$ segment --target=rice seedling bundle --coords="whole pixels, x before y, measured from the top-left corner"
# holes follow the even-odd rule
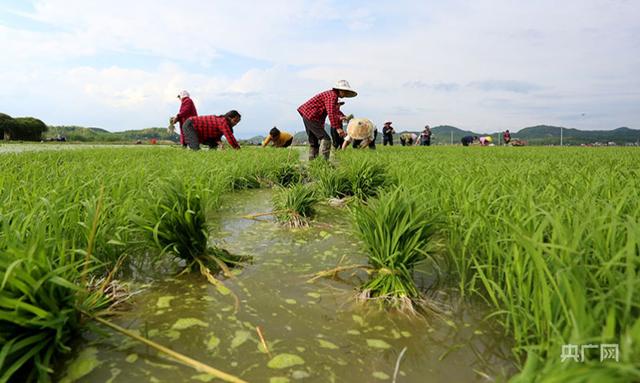
[[[414,283],[413,273],[416,266],[430,257],[428,250],[430,241],[436,230],[436,223],[433,217],[420,208],[420,196],[401,188],[397,188],[391,191],[383,193],[364,204],[356,205],[352,210],[354,226],[358,235],[365,245],[369,259],[369,263],[373,268],[372,277],[360,289],[362,299],[379,299],[389,306],[410,312],[414,311],[414,304],[422,301],[422,295]]]
[[[386,167],[383,163],[363,156],[352,158],[348,156],[343,157],[347,160],[338,164],[337,167],[323,161],[315,161],[310,168],[310,173],[311,179],[316,181],[321,194],[325,197],[332,198],[342,198],[352,196],[363,200],[376,195],[380,191],[385,187],[394,183],[390,181]]]
[[[0,269],[0,381],[50,381],[51,367],[61,354],[68,353],[70,343],[81,327],[80,309],[94,313],[106,305],[107,301],[99,290],[89,294],[80,283],[83,266],[83,256],[67,248],[64,241],[56,242],[45,238],[45,232],[41,226],[36,228],[32,227],[27,238],[21,235],[10,238],[4,237],[1,244]],[[15,220],[11,222],[2,218],[3,230],[24,233]]]
[[[317,201],[316,193],[307,185],[301,184],[296,184],[287,188],[278,188],[275,192],[273,200],[275,216],[278,221],[292,227],[298,227],[307,226],[309,221],[315,213],[314,205]]]

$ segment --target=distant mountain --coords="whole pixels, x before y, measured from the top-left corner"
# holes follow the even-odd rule
[[[563,145],[575,145],[613,142],[618,145],[637,144],[640,142],[640,130],[631,129],[627,127],[623,127],[612,130],[599,130],[591,131],[563,128],[555,126],[541,125],[524,128],[518,131],[511,130],[512,139],[520,139],[526,141],[528,145],[560,145],[560,133],[562,129]],[[443,125],[432,128],[432,144],[449,144],[452,140],[454,144],[459,143],[461,138],[465,136],[485,136],[489,135],[493,137],[495,143],[501,143],[502,132],[498,132],[489,134],[462,130],[456,127]]]
[[[238,140],[240,141],[247,144],[252,145],[261,145],[264,140],[266,137],[264,136],[259,135],[246,139]]]
[[[511,130],[512,138],[527,141],[528,145],[560,145],[560,133],[562,129],[563,145],[573,145],[614,142],[619,145],[636,144],[640,143],[640,130],[631,129],[627,127],[622,127],[612,130],[604,130],[588,131],[544,125],[523,128],[519,131]],[[118,132],[110,132],[104,129],[93,127],[65,126],[49,126],[47,132],[43,134],[44,138],[53,138],[59,135],[65,136],[68,141],[99,142],[125,142],[146,141],[154,138],[158,140],[179,142],[179,134],[169,134],[166,128],[151,128]],[[465,136],[481,136],[491,135],[496,143],[501,142],[502,132],[488,134],[479,133],[447,125],[440,125],[432,128],[432,144],[436,145],[460,143],[461,138]],[[308,145],[308,139],[305,131],[301,131],[294,134],[294,145]],[[242,141],[254,145],[258,145],[264,140],[264,136],[259,135]],[[397,132],[394,136],[394,143],[398,146],[400,133],[410,132],[419,135],[421,130],[410,131],[404,130]],[[377,142],[382,143],[381,127],[379,128]],[[329,133],[329,125],[325,125],[325,130]]]
[[[512,136],[526,141],[531,145],[559,145],[562,130],[562,136],[563,144],[568,145],[573,145],[614,142],[619,145],[633,144],[640,142],[640,130],[636,130],[626,127],[622,127],[612,130],[598,130],[588,131],[554,126],[538,125],[539,126],[528,127],[516,132],[512,132]]]
[[[450,143],[456,144],[460,143],[461,139],[466,136],[481,136],[482,134],[460,129],[453,126],[445,125],[440,125],[432,128],[432,144],[452,144]]]
[[[54,138],[58,136],[64,136],[67,141],[98,142],[127,142],[144,141],[152,139],[156,139],[162,141],[168,141],[179,142],[179,134],[170,134],[166,128],[149,128],[138,130],[130,130],[119,132],[110,132],[104,129],[92,127],[66,126],[49,126],[44,138]]]

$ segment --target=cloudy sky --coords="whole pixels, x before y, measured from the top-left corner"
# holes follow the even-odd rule
[[[206,1],[198,0],[0,0],[0,112],[15,116],[36,116],[50,125],[74,125],[99,127],[112,131],[161,126],[180,109],[176,94],[184,88],[191,93],[200,114],[220,114],[235,108],[244,115],[236,131],[241,138],[265,133],[274,125],[289,131],[304,130],[296,107],[318,92],[329,89],[338,79],[347,79],[359,93],[342,108],[344,112],[371,119],[379,125],[390,119],[398,129],[418,129],[423,126],[446,124],[480,132],[522,128],[542,123],[582,129],[612,129],[622,126],[640,129],[640,0],[538,0],[534,1],[490,0],[353,1],[337,0]]]

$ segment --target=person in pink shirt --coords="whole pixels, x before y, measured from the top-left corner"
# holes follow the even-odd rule
[[[178,113],[172,120],[172,124],[178,121],[180,128],[180,143],[183,147],[187,146],[184,136],[183,129],[183,125],[188,118],[198,116],[196,108],[189,94],[186,90],[182,90],[177,97],[180,99],[181,103],[180,109]]]

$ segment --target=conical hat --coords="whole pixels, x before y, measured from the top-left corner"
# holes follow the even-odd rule
[[[361,118],[354,118],[349,121],[347,128],[347,133],[351,138],[359,140],[369,138],[373,135],[374,125],[370,120]]]
[[[345,97],[349,97],[349,98],[357,96],[357,92],[351,88],[350,84],[345,80],[339,80],[333,88],[334,89],[341,90],[345,92]]]

